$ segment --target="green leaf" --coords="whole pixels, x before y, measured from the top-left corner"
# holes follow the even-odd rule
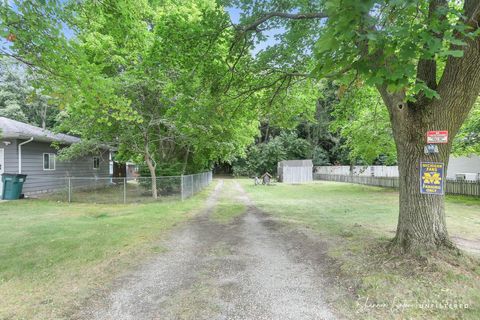
[[[439,52],[439,56],[452,56],[458,58],[459,58],[463,57],[464,53],[464,51],[462,50],[447,50],[449,51],[444,51],[440,53]]]

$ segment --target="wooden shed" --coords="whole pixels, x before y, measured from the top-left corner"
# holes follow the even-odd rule
[[[279,182],[294,184],[307,183],[313,181],[313,165],[312,160],[285,160],[279,162],[277,170],[279,179]]]

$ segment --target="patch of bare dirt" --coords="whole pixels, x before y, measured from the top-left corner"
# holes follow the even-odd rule
[[[460,249],[467,251],[476,255],[480,255],[480,239],[474,240],[465,239],[460,237],[455,236],[451,236],[452,239]]]

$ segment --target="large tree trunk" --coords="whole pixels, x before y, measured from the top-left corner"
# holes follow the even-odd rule
[[[442,246],[451,247],[451,242],[448,235],[445,218],[444,197],[443,195],[420,194],[420,161],[442,162],[447,166],[448,158],[443,155],[435,156],[423,156],[423,146],[413,143],[405,143],[404,146],[398,148],[399,152],[404,154],[398,157],[399,162],[400,184],[400,211],[394,244],[405,251],[411,251],[435,249]]]
[[[399,249],[403,252],[415,252],[426,251],[443,247],[454,248],[453,244],[449,238],[446,225],[445,214],[444,195],[426,194],[421,194],[421,189],[420,162],[435,162],[444,164],[444,179],[446,179],[447,168],[452,146],[452,141],[472,106],[474,100],[464,101],[464,108],[459,108],[447,99],[431,101],[424,105],[416,105],[412,103],[406,103],[404,93],[390,94],[380,89],[383,98],[389,110],[393,133],[397,149],[397,155],[400,181],[399,186],[399,215],[396,235],[392,243],[392,248]],[[439,153],[426,155],[423,150],[426,143],[426,132],[432,130],[449,130],[449,143],[438,145]],[[461,92],[451,93],[460,96]]]
[[[448,120],[437,117],[434,112],[417,111],[409,108],[395,113],[392,120],[394,136],[397,148],[400,183],[399,209],[400,211],[396,234],[392,245],[404,251],[419,251],[435,249],[443,246],[452,247],[446,227],[444,200],[444,195],[420,194],[421,183],[420,170],[420,162],[437,162],[444,163],[444,179],[446,175],[446,170],[451,149],[451,143],[438,145],[439,154],[424,155],[424,148],[426,141],[426,132],[430,130],[444,130],[451,129]]]
[[[154,199],[158,199],[157,181],[156,172],[156,167],[153,163],[153,161],[149,153],[146,150],[145,155],[145,160],[147,164],[150,173],[151,179],[151,186],[152,196]]]
[[[188,160],[190,152],[190,146],[188,146],[185,152],[183,164],[182,170],[182,174],[185,174],[188,162]]]
[[[48,109],[48,105],[46,106],[45,106],[43,110],[41,112],[42,129],[46,130],[46,125]]]
[[[389,111],[396,146],[400,178],[400,197],[399,216],[396,234],[391,247],[411,252],[435,249],[443,247],[454,247],[446,229],[444,195],[420,194],[420,162],[444,162],[445,178],[453,139],[468,115],[480,93],[480,38],[465,38],[466,46],[460,47],[452,45],[452,49],[463,50],[464,54],[461,58],[449,57],[442,75],[437,85],[436,65],[420,60],[418,72],[418,79],[426,83],[439,94],[439,98],[429,99],[423,96],[419,96],[416,102],[406,102],[406,92],[390,93],[385,86],[377,86]],[[426,143],[426,133],[430,130],[449,130],[449,144],[438,145],[439,154],[425,155],[423,149]],[[465,2],[465,12],[469,22],[475,22],[479,15],[476,8],[480,8],[477,0],[470,0]]]

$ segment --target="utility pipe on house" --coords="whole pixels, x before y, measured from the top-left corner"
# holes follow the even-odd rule
[[[22,172],[22,146],[33,141],[34,139],[32,136],[31,138],[23,142],[18,145],[18,173],[21,174]]]

